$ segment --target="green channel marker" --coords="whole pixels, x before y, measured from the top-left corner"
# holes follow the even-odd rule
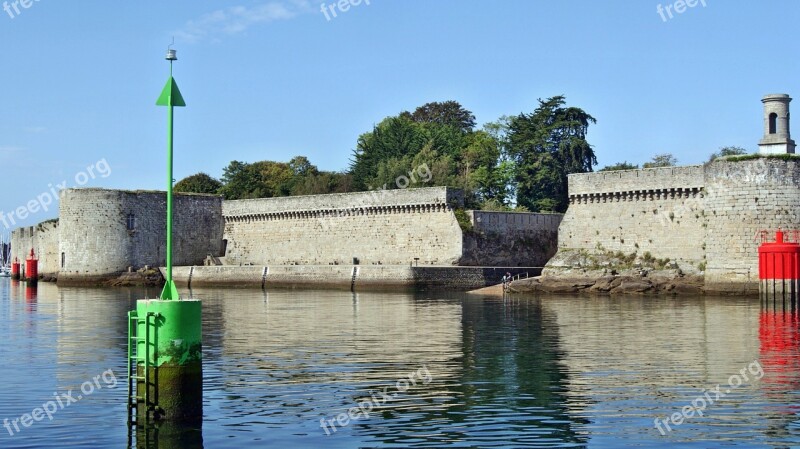
[[[129,383],[129,420],[131,420],[132,408],[136,408],[136,423],[147,424],[150,420],[195,423],[202,422],[203,411],[202,406],[202,314],[201,301],[194,299],[181,300],[172,276],[173,258],[173,108],[186,106],[184,100],[172,75],[172,64],[177,58],[174,50],[169,48],[166,59],[170,61],[170,76],[156,104],[168,107],[168,133],[166,229],[166,282],[159,299],[145,299],[137,301],[136,311],[130,316],[129,361],[131,368]]]
[[[142,318],[152,314],[150,320],[141,320],[137,326],[137,336],[147,336],[151,347],[146,348],[144,338],[137,341],[137,351],[142,363],[137,363],[137,392],[140,397],[147,397],[149,403],[137,409],[137,419],[142,422],[148,419],[189,422],[201,422],[203,417],[202,374],[202,350],[201,301],[197,300],[170,301],[157,299],[137,301],[137,315]],[[149,359],[144,363],[145,355]]]
[[[173,280],[172,271],[172,260],[173,250],[172,246],[173,218],[173,132],[174,126],[173,113],[174,107],[185,107],[186,105],[176,82],[173,77],[173,63],[177,58],[174,50],[169,50],[167,58],[170,62],[170,76],[161,94],[156,103],[159,106],[166,106],[168,109],[168,136],[167,179],[167,196],[166,265],[167,277],[166,282],[160,297],[165,300],[175,300],[179,299],[179,294]]]

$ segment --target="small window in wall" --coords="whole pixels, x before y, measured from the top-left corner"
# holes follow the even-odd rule
[[[135,230],[136,226],[136,219],[134,214],[128,214],[127,217],[127,231],[131,231]]]
[[[777,130],[777,114],[772,112],[769,116],[769,134],[776,134]]]
[[[65,252],[62,252],[61,255],[61,267],[62,269],[65,268]]]

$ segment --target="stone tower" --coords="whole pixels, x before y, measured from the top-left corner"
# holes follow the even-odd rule
[[[789,108],[789,104],[791,100],[790,96],[786,94],[771,94],[763,97],[762,102],[764,105],[764,136],[759,143],[759,154],[780,154],[795,153],[795,142],[791,139],[789,123],[790,119]]]

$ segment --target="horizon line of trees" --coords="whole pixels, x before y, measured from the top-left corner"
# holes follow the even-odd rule
[[[670,153],[661,153],[653,156],[651,160],[644,163],[640,168],[638,164],[633,164],[626,161],[620,162],[603,167],[599,171],[606,171],[629,170],[644,168],[652,168],[676,166],[678,162],[677,158]],[[748,153],[746,149],[738,146],[726,146],[720,148],[719,151],[711,154],[707,162],[711,162],[721,157],[730,156],[744,155]]]
[[[538,101],[538,106],[530,113],[501,117],[478,128],[474,114],[455,101],[433,102],[386,118],[358,137],[348,168],[342,171],[322,171],[303,156],[296,156],[287,162],[265,160],[251,163],[234,160],[225,167],[219,180],[203,172],[186,177],[175,184],[175,192],[218,194],[229,200],[317,194],[340,193],[394,188],[445,186],[464,189],[466,207],[490,210],[517,210],[543,212],[565,212],[567,205],[567,174],[592,172],[598,160],[586,138],[589,127],[597,120],[579,107],[567,106],[565,96],[556,96]],[[644,167],[676,165],[677,161],[670,153],[654,156]],[[600,169],[605,171],[639,168],[626,161]],[[711,158],[733,154],[739,147],[725,147]],[[426,176],[406,176],[419,167],[425,167]]]

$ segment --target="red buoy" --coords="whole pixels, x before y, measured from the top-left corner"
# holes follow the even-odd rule
[[[25,273],[26,280],[29,282],[36,282],[38,279],[38,260],[34,253],[34,249],[32,248],[30,253],[26,260]]]
[[[18,259],[19,258],[15,258],[11,266],[11,275],[12,279],[16,280],[20,280],[20,263]]]
[[[798,294],[800,278],[800,245],[797,241],[793,242],[784,242],[784,232],[777,230],[774,242],[763,242],[759,248],[759,270],[760,288],[762,296],[773,299],[777,298],[794,300]]]

